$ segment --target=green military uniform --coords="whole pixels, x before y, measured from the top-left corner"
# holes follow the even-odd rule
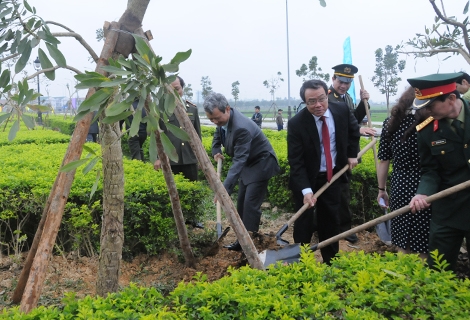
[[[459,127],[463,129],[463,137],[459,136],[456,129],[451,126],[454,119],[445,118],[438,120],[428,120],[422,125],[417,126],[418,149],[422,176],[418,187],[417,194],[428,196],[463,182],[470,180],[470,111],[468,103],[461,99],[456,99],[462,102],[462,108],[457,119],[464,123]],[[430,230],[429,251],[438,250],[450,264],[450,269],[455,270],[460,246],[464,237],[470,238],[470,191],[466,189],[448,196],[432,203],[432,213]],[[455,92],[455,82],[451,82],[454,74],[441,74],[407,80],[415,88],[416,96],[414,104],[415,109],[420,109],[427,106],[431,106],[435,99],[442,95]],[[432,266],[433,260],[429,259],[428,263]]]
[[[351,197],[350,194],[350,182],[352,175],[351,171],[348,170],[346,174],[347,180],[341,183],[341,193],[340,216],[341,223],[340,224],[340,231],[343,232],[347,231],[351,228],[352,218],[353,215],[349,207]],[[359,125],[366,115],[365,103],[361,100],[356,109],[352,98],[347,92],[342,96],[335,90],[333,86],[330,86],[328,93],[328,101],[337,102],[343,102],[347,104],[351,112],[355,117]],[[357,67],[349,64],[342,64],[331,68],[335,70],[334,75],[336,77],[343,82],[353,82],[354,74],[358,72]],[[347,239],[348,241],[352,240]]]
[[[170,161],[171,169],[174,174],[182,173],[188,179],[192,181],[196,181],[198,176],[197,165],[198,161],[188,141],[184,141],[175,136],[167,130],[164,131],[174,146],[178,155],[178,162]],[[199,137],[201,138],[200,120],[198,114],[197,106],[188,101],[185,101],[187,114]],[[175,115],[173,113],[168,120],[167,122],[180,128],[180,125]]]

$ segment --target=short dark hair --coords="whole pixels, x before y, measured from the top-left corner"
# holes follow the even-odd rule
[[[304,82],[300,90],[300,96],[304,103],[305,101],[306,103],[305,96],[305,91],[308,89],[312,89],[316,90],[322,88],[324,89],[326,95],[327,93],[328,95],[328,88],[325,82],[321,80],[315,79],[311,80],[308,80]]]
[[[278,112],[282,112],[283,110],[282,109],[278,109]]]
[[[185,85],[185,83],[183,79],[179,76],[176,77],[179,79],[181,87],[184,89]]]
[[[255,110],[256,109],[260,110],[260,107],[259,106],[255,106]]]

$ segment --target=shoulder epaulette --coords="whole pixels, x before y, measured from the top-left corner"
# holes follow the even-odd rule
[[[198,106],[193,103],[187,100],[185,100],[186,103],[191,106],[196,107]]]
[[[416,130],[419,132],[421,130],[434,120],[435,119],[431,116],[429,117],[425,120],[419,124],[417,125],[416,126]]]

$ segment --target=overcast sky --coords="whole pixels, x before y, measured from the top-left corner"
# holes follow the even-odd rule
[[[231,84],[235,81],[240,81],[240,99],[270,99],[269,91],[262,83],[281,72],[285,80],[276,93],[277,97],[288,97],[288,76],[286,26],[286,0],[183,0],[173,1],[151,0],[143,22],[143,30],[151,30],[154,38],[151,43],[156,53],[163,57],[163,62],[169,62],[176,52],[192,49],[193,53],[190,59],[180,65],[180,74],[186,82],[192,85],[196,103],[202,75],[210,77],[214,91],[222,93],[231,100]],[[327,7],[321,7],[318,0],[288,0],[290,71],[290,97],[298,98],[302,80],[294,73],[303,63],[307,64],[312,56],[317,56],[320,68],[332,74],[331,67],[343,62],[343,43],[347,36],[351,37],[353,64],[358,67],[366,88],[374,101],[385,101],[385,97],[373,85],[371,81],[375,67],[375,50],[390,45],[394,46],[413,37],[417,33],[424,33],[424,26],[432,26],[435,15],[429,0],[326,0]],[[83,0],[79,1],[49,0],[29,0],[30,5],[36,7],[38,15],[44,19],[59,22],[80,33],[99,56],[103,43],[95,41],[95,30],[102,27],[104,21],[117,21],[126,8],[127,0]],[[444,61],[445,55],[416,61],[413,57],[402,56],[408,62],[399,87],[400,94],[407,84],[405,79],[440,72],[470,71],[469,66],[461,56],[455,56]],[[59,47],[66,57],[67,63],[81,70],[94,70],[95,66],[90,62],[88,53],[74,40],[61,38],[62,43]],[[73,84],[73,74],[69,71],[58,71],[55,82],[49,84],[49,95],[54,96],[67,96],[66,83]],[[463,21],[463,8],[467,0],[445,0],[447,16],[453,15]],[[52,25],[52,32],[64,31]],[[87,91],[81,91],[79,96],[84,96]],[[33,48],[33,61],[37,54]],[[356,80],[357,94],[360,86]]]

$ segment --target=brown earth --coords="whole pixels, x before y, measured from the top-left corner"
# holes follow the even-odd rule
[[[208,243],[201,251],[206,253],[206,257],[199,257],[195,268],[187,268],[181,261],[176,254],[166,253],[157,256],[139,255],[131,261],[122,261],[120,281],[120,285],[124,287],[133,282],[141,286],[155,287],[165,294],[169,292],[181,281],[190,281],[199,271],[206,275],[209,281],[214,281],[228,274],[226,269],[230,266],[237,268],[248,263],[242,253],[229,251],[222,246],[235,240],[234,232],[230,231],[218,246],[212,247],[212,255],[207,255],[213,243]],[[83,297],[87,295],[94,295],[98,261],[98,257],[76,257],[70,256],[54,256],[50,262],[44,287],[39,304],[44,305],[57,305],[66,292],[76,292],[78,297]],[[8,306],[22,267],[23,258],[2,257],[0,261],[0,310]],[[349,252],[362,250],[367,253],[383,253],[387,251],[396,252],[396,247],[383,244],[374,232],[364,231],[358,234],[359,240],[356,244],[351,244],[346,241],[340,241],[340,250]],[[284,214],[275,221],[262,219],[261,233],[253,236],[255,245],[259,251],[276,247],[275,234],[292,214]],[[283,239],[293,243],[291,227],[283,235]],[[467,267],[463,272],[462,277],[469,277],[468,260],[461,263]],[[207,220],[206,227],[215,230],[215,223]],[[317,261],[321,261],[321,256],[318,250],[315,254]],[[192,232],[203,232],[198,229],[193,229]]]

